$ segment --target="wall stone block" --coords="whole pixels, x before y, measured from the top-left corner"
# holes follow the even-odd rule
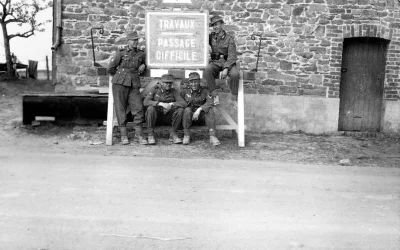
[[[262,85],[284,85],[284,82],[282,81],[275,80],[269,79],[267,79],[261,82]]]
[[[60,17],[64,20],[87,20],[89,15],[85,14],[69,13],[62,13],[62,17]]]
[[[192,0],[192,4],[185,4],[184,10],[208,10],[210,15],[220,15],[224,17],[226,30],[234,35],[238,50],[238,65],[243,69],[252,69],[256,66],[259,39],[250,40],[250,35],[254,33],[263,36],[258,64],[258,70],[260,74],[256,80],[262,87],[246,83],[246,93],[273,94],[284,94],[327,95],[332,98],[337,98],[339,94],[340,76],[340,71],[344,38],[361,37],[375,37],[391,40],[387,57],[388,66],[386,69],[385,86],[399,81],[400,52],[400,18],[398,1],[388,0],[268,0],[264,1],[238,0],[210,1]],[[62,17],[63,33],[62,44],[56,52],[56,72],[62,76],[56,78],[60,85],[71,84],[76,80],[81,84],[95,84],[97,79],[93,68],[93,60],[90,38],[90,27],[104,27],[104,34],[95,33],[95,44],[96,62],[106,66],[119,45],[126,45],[125,31],[130,30],[138,30],[143,37],[146,31],[145,14],[146,10],[168,10],[182,6],[178,4],[163,4],[158,0],[97,0],[64,0]],[[308,84],[315,87],[309,92],[297,92],[297,84]],[[260,84],[267,79],[280,82],[282,88],[272,85]],[[385,96],[396,97],[400,90],[396,88],[397,93],[388,92]],[[139,46],[145,46],[145,40],[141,39]],[[315,86],[327,86],[321,90]]]

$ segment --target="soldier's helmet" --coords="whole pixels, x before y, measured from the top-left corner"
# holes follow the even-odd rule
[[[165,83],[170,83],[168,82],[172,83],[174,79],[173,75],[169,74],[164,74],[163,76],[162,74],[161,81]]]
[[[210,21],[210,26],[211,26],[217,22],[222,21],[220,22],[224,23],[223,18],[221,16],[215,15],[217,16],[213,16]]]
[[[200,80],[200,76],[199,73],[195,72],[191,72],[189,75],[189,81],[194,80]]]
[[[138,39],[140,38],[137,31],[128,31],[126,34],[126,38],[129,40],[133,40]]]

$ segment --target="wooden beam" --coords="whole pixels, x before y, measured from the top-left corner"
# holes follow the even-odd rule
[[[244,125],[244,98],[243,79],[243,72],[241,72],[240,75],[239,85],[238,94],[238,130],[237,128],[238,134],[238,146],[240,147],[244,147],[245,145]]]
[[[108,100],[107,119],[106,138],[106,145],[111,146],[112,144],[112,136],[114,124],[113,125],[114,115],[114,104],[112,86],[112,76],[109,76],[109,83]]]
[[[236,128],[237,124],[236,123],[227,112],[226,110],[222,109],[220,109],[222,115],[229,124],[230,125],[235,126]]]
[[[35,116],[35,121],[55,121],[55,117],[51,116]]]

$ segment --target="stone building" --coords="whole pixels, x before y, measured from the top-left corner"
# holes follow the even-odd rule
[[[400,133],[400,83],[398,66],[400,65],[400,6],[398,0],[197,0],[175,1],[149,0],[61,0],[61,43],[53,54],[53,78],[59,91],[71,91],[95,84],[107,86],[109,77],[99,75],[99,69],[93,65],[91,37],[92,28],[102,27],[105,31],[101,35],[98,30],[93,30],[95,58],[97,63],[105,67],[119,45],[126,45],[125,30],[136,30],[145,38],[145,14],[147,10],[192,11],[208,11],[209,15],[223,15],[225,23],[225,27],[235,38],[238,50],[238,65],[243,72],[257,69],[254,80],[245,80],[245,123],[248,130],[263,132],[273,131],[277,132],[300,131],[319,134],[340,131],[370,131],[390,133]],[[54,17],[57,17],[56,8],[58,0],[54,4]],[[149,79],[144,76],[142,83],[148,83]],[[146,42],[142,39],[139,45],[144,46]],[[180,2],[174,4],[168,2]]]

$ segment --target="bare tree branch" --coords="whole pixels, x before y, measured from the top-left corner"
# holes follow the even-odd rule
[[[13,71],[11,58],[10,45],[10,40],[15,37],[27,38],[35,34],[35,32],[39,32],[44,31],[44,24],[48,21],[41,22],[37,22],[36,17],[38,12],[52,6],[52,2],[45,4],[45,0],[32,0],[28,3],[27,0],[0,0],[0,25],[2,28],[7,65],[7,72],[9,76],[12,76],[12,71]],[[22,27],[23,25],[27,26],[24,31],[17,33],[9,34],[9,29],[8,31],[6,26],[10,24],[16,24]],[[43,1],[43,4],[39,3]]]

